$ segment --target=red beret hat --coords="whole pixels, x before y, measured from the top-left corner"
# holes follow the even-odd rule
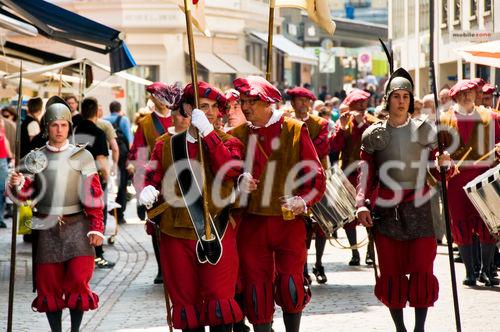
[[[169,85],[165,83],[161,82],[156,82],[146,87],[146,91],[152,95],[168,108],[173,109],[178,108],[182,99],[183,94],[182,89],[175,85]]]
[[[292,97],[305,97],[311,100],[315,101],[316,99],[315,95],[314,94],[311,90],[305,88],[299,87],[295,87],[295,88],[287,90],[287,94]]]
[[[370,95],[371,94],[363,90],[357,89],[353,89],[346,97],[342,103],[348,106],[349,106],[353,103],[359,101],[364,101],[369,99]]]
[[[281,101],[282,98],[279,90],[266,80],[264,78],[257,76],[249,76],[245,78],[238,78],[233,81],[234,88],[242,94],[249,96],[257,97],[263,101],[271,103],[275,103]]]
[[[478,87],[477,83],[473,81],[468,79],[458,81],[449,91],[449,96],[454,99],[454,98],[459,92],[477,88]]]
[[[225,110],[227,101],[225,95],[217,88],[212,86],[206,82],[202,81],[198,81],[198,98],[207,98],[218,102],[219,110],[225,114]],[[184,98],[194,98],[194,91],[193,87],[191,83],[188,83],[184,89]]]
[[[482,88],[486,83],[486,81],[484,79],[480,78],[475,78],[471,80],[475,83],[476,83],[476,85],[480,88]]]
[[[483,93],[488,94],[492,94],[496,91],[496,87],[491,84],[487,83],[482,87],[482,89]]]
[[[225,95],[227,102],[229,102],[237,100],[240,98],[240,94],[237,90],[233,89],[228,89],[225,94]]]

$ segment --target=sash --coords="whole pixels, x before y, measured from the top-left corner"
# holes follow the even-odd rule
[[[213,265],[217,264],[222,254],[221,238],[218,233],[224,234],[229,218],[229,206],[223,209],[219,215],[214,217],[210,216],[210,225],[214,238],[207,240],[205,236],[204,210],[202,193],[200,185],[194,176],[193,171],[188,154],[187,143],[187,131],[172,136],[171,143],[172,158],[178,184],[182,195],[197,238],[197,243],[196,252],[199,263],[209,263]],[[196,199],[189,205],[186,200],[191,191],[192,186],[195,186]],[[220,230],[215,226],[214,219],[219,220]]]
[[[155,129],[159,135],[157,136],[159,136],[163,135],[166,131],[166,130],[159,119],[158,115],[153,112],[152,113],[152,121],[155,128]]]

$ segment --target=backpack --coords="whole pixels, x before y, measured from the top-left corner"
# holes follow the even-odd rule
[[[129,144],[127,136],[125,134],[120,127],[120,122],[122,118],[122,116],[118,116],[116,120],[112,123],[112,125],[116,133],[117,137],[116,139],[119,150],[119,157],[120,161],[124,160],[127,158],[129,150]]]

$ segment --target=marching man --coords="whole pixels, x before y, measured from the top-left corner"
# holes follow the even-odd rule
[[[295,332],[299,331],[302,310],[310,299],[310,294],[304,285],[303,269],[306,259],[306,226],[302,214],[323,196],[326,184],[324,172],[304,123],[284,116],[282,112],[275,110],[273,105],[281,100],[281,94],[273,85],[261,77],[250,76],[246,78],[239,78],[234,81],[234,88],[240,92],[241,107],[248,122],[234,129],[231,133],[246,145],[245,172],[240,178],[238,184],[242,196],[239,202],[244,206],[244,213],[238,231],[238,250],[241,263],[241,272],[244,296],[244,311],[246,316],[253,325],[256,332],[270,332],[275,302],[283,308],[283,317],[287,332]],[[298,180],[304,181],[296,181],[299,174],[307,174]]]
[[[300,87],[287,90],[287,94],[292,98],[291,102],[295,115],[296,119],[305,123],[312,141],[324,170],[328,170],[328,155],[330,149],[328,135],[328,121],[325,120],[311,113],[312,104],[316,99],[315,95],[308,89]],[[317,282],[321,284],[327,282],[327,280],[322,263],[322,258],[326,243],[326,235],[316,223],[313,230],[316,236],[315,241],[316,261],[312,271],[316,278]],[[308,273],[307,260],[304,269],[304,276],[310,284],[311,278]],[[312,232],[308,232],[308,248],[311,242]]]
[[[174,161],[178,162],[183,160],[173,160],[178,151],[184,151],[190,163],[197,162],[199,155],[196,130],[201,137],[204,149],[203,165],[206,181],[208,197],[203,197],[208,203],[211,216],[222,215],[227,206],[220,206],[219,200],[227,198],[233,192],[235,181],[241,173],[241,164],[220,172],[226,163],[236,160],[241,160],[243,147],[240,141],[213,127],[219,112],[225,108],[225,96],[215,88],[200,80],[198,84],[199,109],[194,109],[194,93],[191,83],[184,90],[183,105],[181,106],[174,96],[167,98],[172,109],[182,107],[186,115],[191,115],[191,127],[186,131],[173,136],[165,135],[156,142],[146,174],[146,186],[139,195],[139,202],[149,208],[159,199],[160,191],[165,201],[163,211],[160,216],[160,252],[161,266],[168,292],[173,304],[173,327],[188,332],[205,331],[204,326],[210,326],[210,332],[232,332],[232,324],[243,319],[241,310],[234,299],[238,270],[238,262],[235,225],[221,218],[216,223],[223,249],[221,259],[214,265],[198,262],[196,247],[197,243],[196,224],[201,219],[193,218],[192,206],[187,206],[181,186],[186,180],[176,176]],[[194,168],[190,168],[190,174],[197,173]]]
[[[43,118],[44,134],[48,139],[46,145],[27,154],[24,159],[24,167],[31,175],[24,175],[20,173],[12,173],[8,184],[21,198],[26,199],[30,196],[37,202],[31,226],[38,236],[35,261],[36,285],[37,296],[31,305],[34,311],[46,313],[52,332],[62,332],[61,321],[62,311],[65,307],[70,309],[72,332],[78,332],[84,311],[98,308],[98,296],[91,290],[89,285],[94,269],[94,247],[103,244],[103,195],[93,156],[82,146],[76,146],[69,143],[68,138],[72,125],[71,111],[68,105],[58,97],[52,97],[47,103],[46,112]]]

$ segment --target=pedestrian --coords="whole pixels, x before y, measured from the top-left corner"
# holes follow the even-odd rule
[[[62,310],[67,307],[70,311],[71,331],[79,331],[84,312],[98,308],[98,295],[91,291],[90,284],[94,269],[94,247],[101,244],[104,237],[102,189],[92,155],[82,147],[70,144],[68,138],[71,132],[71,113],[67,104],[60,97],[52,97],[47,103],[42,129],[44,136],[49,139],[44,147],[27,155],[38,161],[34,168],[27,168],[31,176],[15,172],[10,177],[9,186],[21,199],[28,199],[30,191],[35,190],[34,196],[40,195],[34,210],[32,226],[38,238],[37,245],[34,251],[35,263],[33,270],[36,275],[36,297],[32,304],[32,310],[46,314],[52,332],[62,332]]]
[[[250,76],[245,78],[238,78],[233,82],[235,89],[239,91],[242,109],[248,122],[234,129],[231,134],[245,144],[247,167],[239,182],[239,190],[249,199],[240,203],[246,203],[238,231],[238,249],[241,265],[245,315],[254,326],[254,332],[270,332],[273,316],[275,302],[283,308],[283,317],[287,332],[299,331],[302,310],[311,298],[304,279],[303,270],[307,255],[305,222],[301,214],[318,201],[324,193],[326,184],[324,171],[304,123],[283,115],[280,111],[274,109],[272,105],[281,100],[281,93],[265,79],[255,76]],[[287,177],[292,170],[301,171],[312,176],[297,188],[292,188]]]
[[[310,113],[312,104],[316,99],[315,95],[311,91],[304,88],[295,88],[287,90],[287,94],[291,97],[291,102],[295,115],[295,119],[305,123],[319,159],[324,170],[329,169],[328,156],[330,148],[329,143],[328,121]],[[317,282],[320,284],[326,283],[327,279],[322,262],[322,259],[326,243],[327,236],[316,222],[308,233],[307,244],[309,250],[312,239],[313,232],[315,236],[315,246],[316,260],[312,272],[315,276]],[[304,268],[304,276],[310,285],[312,280],[308,272],[307,261],[307,256]]]
[[[79,106],[80,108],[79,102],[76,96],[72,94],[65,96],[64,99],[66,102],[70,107],[71,112],[73,119],[72,119],[74,127],[78,126],[82,120],[82,117],[79,111]]]
[[[9,121],[0,117],[0,228],[5,228],[7,227],[4,221],[5,196],[5,184],[8,174],[8,160],[12,158],[13,156],[11,152],[10,147],[9,141],[6,135],[6,122]]]
[[[194,178],[188,180],[174,177],[163,179],[174,163],[183,162],[183,158],[176,160],[173,156],[182,153],[192,162],[198,160],[199,150],[197,140],[201,138],[204,150],[203,164],[208,196],[203,196],[209,207],[209,211],[212,216],[221,215],[226,206],[221,206],[213,196],[215,191],[220,199],[225,200],[231,194],[237,178],[241,173],[240,166],[234,166],[223,174],[217,173],[225,164],[234,160],[241,160],[243,147],[241,142],[220,130],[214,128],[218,113],[225,110],[225,97],[219,90],[200,80],[198,84],[199,109],[194,109],[194,93],[191,83],[184,88],[183,111],[186,115],[191,115],[191,125],[188,130],[174,136],[177,140],[168,135],[164,135],[156,141],[151,160],[156,166],[147,165],[146,185],[139,197],[141,204],[150,207],[157,201],[160,191],[166,203],[164,212],[160,216],[160,255],[165,284],[173,305],[173,327],[188,332],[205,331],[204,326],[210,326],[210,332],[232,332],[232,324],[242,319],[241,311],[234,298],[238,267],[235,226],[225,218],[214,218],[223,249],[221,258],[215,265],[200,263],[197,257],[197,237],[193,225],[204,221],[193,218],[192,211],[194,203],[187,204],[181,193],[182,181],[189,186]],[[179,97],[181,91],[175,92],[175,88],[170,88],[169,94],[164,96],[165,106],[172,110],[179,108]],[[198,172],[192,167],[189,173],[197,176]],[[196,196],[202,195],[200,190]]]
[[[370,97],[369,93],[359,89],[352,89],[343,102],[347,109],[341,115],[337,123],[333,134],[330,141],[331,150],[339,154],[339,167],[346,175],[351,184],[356,187],[358,180],[358,172],[357,167],[361,146],[361,139],[364,132],[368,127],[377,121],[374,117],[367,112],[368,102]],[[348,263],[349,266],[360,266],[360,257],[358,248],[356,227],[359,221],[355,220],[343,226],[351,248],[352,257]],[[372,248],[368,248],[365,262],[368,266],[373,264],[373,257],[371,256]]]
[[[103,119],[103,108],[101,104],[98,105],[98,117],[95,125],[105,133],[108,147],[108,150],[111,150],[111,155],[112,165],[110,171],[110,175],[113,176],[117,174],[118,168],[118,161],[120,157],[120,153],[117,141],[117,134],[111,123]]]
[[[441,116],[441,124],[448,134],[445,135],[447,148],[458,143],[458,149],[449,152],[454,160],[460,160],[465,157],[463,164],[448,182],[449,200],[449,210],[451,217],[452,232],[454,241],[458,246],[460,254],[466,269],[466,277],[463,281],[463,285],[472,286],[476,285],[476,277],[474,267],[473,235],[477,234],[480,244],[480,255],[482,265],[478,280],[488,286],[498,285],[499,281],[492,276],[491,265],[495,249],[496,239],[489,231],[486,225],[463,189],[467,183],[488,170],[493,164],[487,160],[476,165],[474,161],[480,158],[483,154],[500,145],[500,116],[484,107],[475,105],[477,98],[476,94],[478,87],[477,83],[471,80],[460,80],[450,90],[449,96],[457,103],[449,111]]]
[[[367,227],[374,227],[372,232],[377,251],[380,274],[376,277],[375,295],[389,310],[397,331],[406,331],[403,316],[403,310],[407,304],[415,308],[415,332],[423,332],[428,309],[437,300],[439,290],[438,281],[433,272],[433,265],[436,255],[437,244],[434,235],[428,189],[424,177],[418,176],[422,169],[428,169],[428,160],[433,160],[437,147],[437,136],[433,127],[427,122],[421,119],[412,119],[413,106],[413,80],[406,70],[399,68],[391,76],[386,87],[383,107],[389,111],[389,119],[373,124],[365,130],[362,137],[360,171],[356,202],[358,208],[356,214],[360,223]],[[448,154],[442,154],[435,162],[440,166],[449,166],[450,158]],[[431,169],[437,177],[436,167]],[[369,208],[374,209],[371,216]],[[366,199],[371,200],[367,205]]]
[[[23,157],[30,151],[34,148],[37,148],[44,145],[43,140],[37,144],[33,144],[35,137],[41,133],[40,125],[40,121],[43,114],[43,102],[41,98],[37,97],[28,100],[28,107],[26,116],[20,127],[21,131],[21,140],[20,157]]]
[[[3,118],[7,119],[15,123],[17,121],[17,117],[16,110],[14,107],[10,106],[7,106],[2,109],[2,114]]]
[[[92,155],[95,161],[100,179],[101,186],[104,193],[104,204],[103,211],[104,215],[103,220],[105,226],[107,213],[106,202],[106,188],[109,178],[110,170],[108,158],[109,154],[107,145],[106,134],[96,126],[98,111],[98,103],[96,99],[92,97],[87,97],[82,101],[81,112],[82,119],[79,125],[75,128],[74,135],[74,142],[81,144],[87,144],[86,148]],[[95,248],[96,254],[95,263],[98,268],[112,268],[116,263],[109,261],[104,258],[104,253],[103,246],[100,245]]]

